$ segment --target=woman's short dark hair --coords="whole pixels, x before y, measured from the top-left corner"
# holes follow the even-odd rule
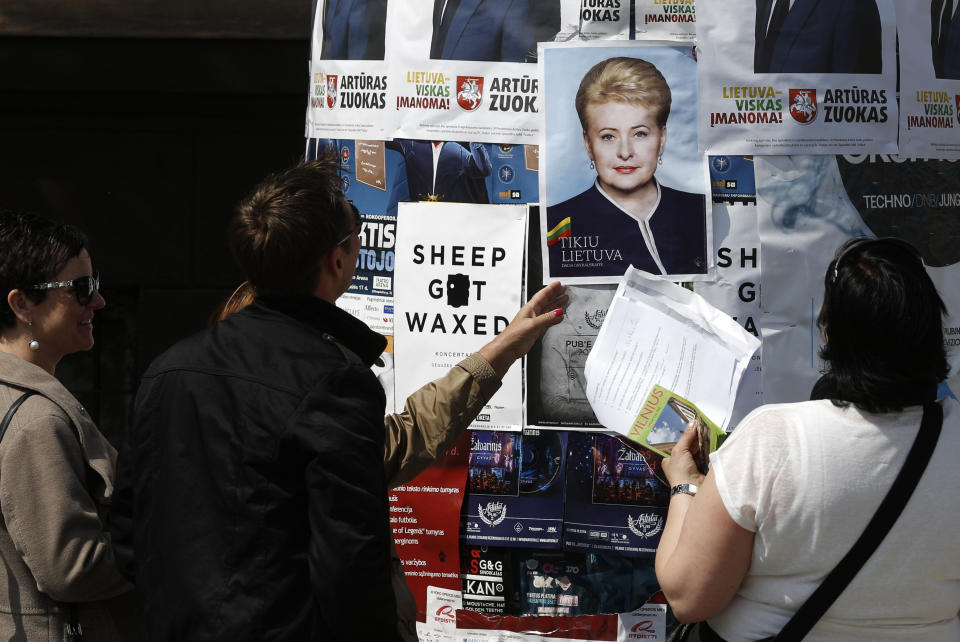
[[[824,300],[817,322],[827,341],[819,353],[827,365],[826,371],[814,387],[812,399],[830,398],[838,405],[852,404],[867,412],[889,412],[935,400],[938,384],[946,378],[949,369],[943,339],[943,319],[946,309],[915,248],[900,239],[859,239],[850,240],[841,247],[826,271]]]
[[[319,261],[347,232],[352,220],[342,193],[338,156],[334,151],[312,161],[306,162],[268,176],[239,205],[228,229],[228,242],[234,256],[248,280],[259,294],[279,296],[299,296],[311,294],[318,280]]]
[[[6,295],[13,289],[21,289],[30,300],[36,303],[42,302],[48,292],[40,290],[26,290],[28,286],[51,281],[65,267],[69,260],[77,256],[87,247],[88,241],[86,236],[74,226],[54,221],[32,213],[14,210],[1,210],[0,215],[0,290],[4,296],[0,309],[0,327],[13,327],[16,323],[16,318],[6,299]]]

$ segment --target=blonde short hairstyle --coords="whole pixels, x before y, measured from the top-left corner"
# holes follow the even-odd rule
[[[669,115],[671,103],[671,94],[669,86],[656,66],[642,59],[629,57],[616,57],[599,62],[586,73],[581,82],[575,98],[575,105],[583,130],[587,130],[586,108],[590,105],[615,101],[629,103],[640,103],[652,111],[657,123],[661,128],[665,126]]]

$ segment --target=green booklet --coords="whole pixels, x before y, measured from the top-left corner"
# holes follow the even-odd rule
[[[718,447],[726,435],[690,401],[659,385],[655,384],[630,428],[626,436],[653,451],[664,456],[670,456],[671,451],[689,424],[693,423],[697,427],[698,436],[692,448],[694,458],[701,473],[706,474],[708,465],[708,455]]]

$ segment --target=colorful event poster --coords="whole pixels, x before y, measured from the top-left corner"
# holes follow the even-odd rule
[[[549,280],[560,279],[569,284],[617,283],[629,265],[677,280],[706,280],[712,278],[712,236],[707,197],[709,186],[706,164],[697,149],[696,105],[697,101],[696,66],[691,47],[635,42],[614,44],[591,42],[573,46],[557,43],[542,44],[541,68],[544,81],[544,132],[541,163],[541,249]],[[635,103],[603,98],[618,82],[637,87]],[[582,83],[586,96],[578,113],[576,98]]]
[[[555,39],[561,41],[602,39],[606,40],[625,39],[630,38],[630,28],[631,0],[560,0],[562,29]]]
[[[559,548],[563,515],[563,475],[566,433],[552,430],[525,429],[522,433],[484,430],[473,430],[471,434],[470,455],[465,506],[465,525],[462,532],[464,543],[471,545],[522,546],[533,548]]]
[[[387,64],[385,60],[387,36],[387,0],[330,0],[315,3],[311,49],[309,103],[307,113],[307,137],[337,137],[383,139],[392,136],[392,111],[387,99]]]
[[[332,149],[338,156],[340,163],[341,186],[346,197],[356,205],[362,216],[361,245],[350,289],[337,300],[337,305],[382,334],[393,335],[393,274],[395,259],[396,212],[398,200],[407,200],[409,196],[406,177],[402,159],[396,152],[386,149],[382,141],[371,141],[335,139],[308,139],[306,158],[313,159]]]
[[[916,245],[949,313],[944,320],[944,336],[953,377],[957,375],[960,358],[960,291],[956,286],[960,279],[960,191],[960,163],[954,161],[914,159],[876,155],[850,156],[803,156],[756,158],[758,216],[763,262],[763,390],[765,403],[793,402],[806,399],[823,366],[818,356],[823,337],[815,322],[822,302],[825,271],[840,245],[852,237],[898,237]]]
[[[396,118],[396,130],[392,136],[431,140],[466,140],[497,143],[537,144],[539,131],[539,86],[535,66],[538,41],[553,40],[560,28],[560,5],[558,1],[510,0],[464,0],[458,3],[439,0],[408,0],[390,3],[388,21],[391,36],[388,43],[389,87],[387,101]]]
[[[526,218],[526,206],[435,203],[400,203],[395,253],[395,374],[396,400],[402,400],[425,383],[443,375],[454,365],[486,344],[504,329],[520,308],[521,299]],[[521,367],[512,367],[504,377],[502,387],[485,406],[474,422],[474,426],[498,430],[520,430],[522,422],[522,390]]]
[[[615,553],[627,557],[652,557],[655,553],[665,522],[670,489],[661,469],[662,455],[630,443],[616,436],[597,433],[569,433],[563,545],[566,550]]]
[[[897,109],[896,26],[892,0],[793,0],[731,0],[721,3],[708,1],[697,5],[700,94],[700,148],[710,154],[788,154],[897,153]]]
[[[436,620],[427,613],[428,587],[460,591],[459,517],[464,497],[463,489],[466,477],[467,456],[469,448],[469,434],[463,434],[457,443],[430,467],[407,484],[392,489],[388,495],[391,526],[397,553],[402,562],[407,583],[417,602],[419,622]]]
[[[895,0],[897,19],[897,30],[900,46],[899,53],[901,86],[899,152],[901,156],[952,159],[960,158],[960,13],[956,10],[960,2],[940,0]]]
[[[696,36],[696,5],[695,0],[635,0],[635,37],[639,40],[649,40],[693,41]]]

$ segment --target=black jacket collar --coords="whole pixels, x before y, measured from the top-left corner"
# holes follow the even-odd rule
[[[364,323],[331,303],[312,296],[298,297],[284,297],[258,296],[256,302],[268,308],[289,316],[318,330],[331,335],[357,355],[368,366],[373,364],[386,347],[387,341],[385,337],[372,330]]]

